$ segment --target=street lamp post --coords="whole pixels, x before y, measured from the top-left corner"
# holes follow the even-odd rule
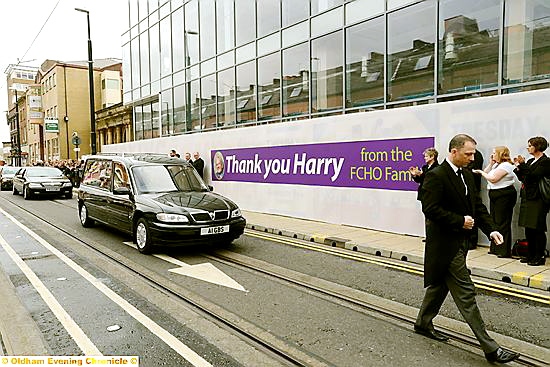
[[[88,41],[88,71],[89,83],[90,117],[90,125],[91,133],[90,131],[91,147],[91,154],[97,154],[96,143],[95,113],[94,94],[93,65],[92,48],[92,44],[90,32],[90,24],[89,11],[79,8],[75,8],[76,11],[82,12],[86,13],[87,19]]]
[[[14,89],[15,95],[16,120],[16,166],[20,167],[22,162],[21,161],[21,150],[20,127],[19,114],[17,89]]]

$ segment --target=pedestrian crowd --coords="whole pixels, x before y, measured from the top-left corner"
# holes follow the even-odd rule
[[[447,341],[448,337],[436,330],[433,322],[449,293],[477,339],[488,361],[492,363],[507,363],[519,358],[519,353],[502,348],[488,333],[475,299],[476,290],[466,265],[466,257],[473,238],[472,233],[479,228],[491,241],[490,252],[500,257],[511,257],[511,224],[517,193],[514,184],[517,180],[521,183],[520,196],[519,225],[524,227],[528,245],[528,254],[521,261],[533,266],[545,265],[546,233],[546,219],[550,206],[550,196],[544,184],[546,178],[550,179],[550,159],[544,153],[548,146],[547,140],[540,136],[530,138],[527,142],[527,151],[532,157],[528,159],[521,155],[511,158],[510,150],[505,146],[494,146],[488,165],[481,170],[476,140],[465,134],[458,134],[449,141],[449,153],[440,165],[437,161],[437,153],[433,147],[424,151],[425,165],[420,169],[412,166],[409,171],[414,180],[420,184],[418,198],[421,202],[425,220],[426,232],[424,262],[424,280],[425,294],[414,325],[414,332],[441,342]],[[490,213],[479,196],[481,183],[475,182],[482,177],[487,181],[490,203]]]
[[[69,179],[74,187],[79,187],[84,167],[84,160],[75,160],[70,159],[66,160],[50,160],[46,161],[38,160],[31,163],[32,166],[46,166],[55,167],[61,170],[65,176]]]
[[[531,266],[545,265],[547,237],[546,219],[550,204],[546,203],[540,188],[540,183],[545,177],[550,179],[550,159],[544,152],[548,147],[548,142],[544,137],[538,136],[527,140],[527,153],[533,157],[529,159],[520,154],[512,158],[510,149],[504,145],[494,146],[487,165],[483,168],[483,157],[477,149],[469,162],[464,168],[470,170],[473,174],[475,190],[479,193],[481,186],[481,177],[486,181],[490,206],[490,216],[496,227],[503,237],[503,244],[497,244],[492,239],[488,252],[502,258],[509,258],[513,255],[520,256],[520,261]],[[428,148],[423,153],[426,164],[420,168],[412,166],[409,170],[413,180],[419,184],[417,198],[424,204],[422,200],[425,194],[424,185],[424,180],[428,172],[439,166],[438,153],[434,148]],[[518,192],[515,186],[520,186],[519,195],[520,200],[519,213],[519,226],[524,227],[527,246],[527,250],[525,254],[513,253],[513,246],[515,242],[512,236],[512,222],[516,203],[518,199]],[[469,237],[469,249],[475,248],[477,244],[477,226],[475,222]]]
[[[184,155],[184,161],[193,165],[193,166],[201,178],[204,180],[204,161],[200,156],[199,152],[197,151],[195,152],[194,152],[192,157],[190,152],[186,152]],[[180,158],[180,154],[174,149],[173,149],[169,151],[169,156],[172,157]]]

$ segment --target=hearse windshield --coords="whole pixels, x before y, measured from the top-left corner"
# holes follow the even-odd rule
[[[180,191],[190,192],[195,191],[208,191],[208,187],[200,178],[192,166],[176,165],[148,165],[144,166],[133,167],[133,171],[137,190],[141,193],[154,193]]]

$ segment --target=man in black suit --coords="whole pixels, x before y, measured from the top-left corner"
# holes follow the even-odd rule
[[[488,361],[493,362],[505,363],[518,358],[519,354],[502,349],[488,334],[475,300],[475,288],[466,266],[466,257],[469,247],[470,232],[475,225],[497,244],[503,243],[503,237],[499,232],[494,230],[495,226],[476,189],[473,174],[468,170],[463,170],[474,158],[477,143],[469,135],[461,134],[452,138],[449,144],[449,153],[447,158],[437,167],[427,173],[423,184],[422,209],[426,218],[426,238],[424,262],[424,284],[426,291],[414,328],[415,332],[439,341],[447,341],[447,337],[435,331],[432,320],[438,313],[448,293],[450,292],[458,308],[478,340]]]
[[[194,152],[193,155],[194,160],[193,160],[192,164],[198,173],[200,177],[204,179],[203,175],[204,167],[204,162],[202,158],[200,157],[199,152]]]

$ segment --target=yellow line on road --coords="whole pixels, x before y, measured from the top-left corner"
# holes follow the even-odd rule
[[[393,261],[367,255],[357,254],[349,254],[341,250],[317,244],[300,242],[294,239],[279,238],[279,236],[262,233],[263,232],[256,233],[247,230],[245,234],[249,236],[263,239],[283,244],[311,250],[357,261],[370,263],[383,266],[418,275],[423,275],[423,270],[407,264],[397,264]],[[473,280],[477,288],[487,290],[505,295],[533,301],[539,303],[550,305],[550,296],[541,295],[536,293],[479,280]]]

